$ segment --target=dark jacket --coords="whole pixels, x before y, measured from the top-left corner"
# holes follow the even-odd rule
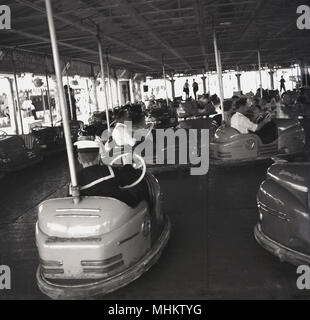
[[[137,180],[141,174],[141,170],[135,170],[131,165],[127,165],[120,167],[113,168],[108,166],[96,165],[84,168],[79,172],[77,177],[80,188],[80,196],[101,196],[114,198],[119,200],[132,207],[136,206],[143,200],[147,200],[147,187],[144,181],[142,181],[135,187],[127,189],[122,189],[121,187],[131,184]]]

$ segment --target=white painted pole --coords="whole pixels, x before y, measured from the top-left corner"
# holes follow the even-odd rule
[[[218,81],[220,97],[221,106],[222,116],[222,122],[225,122],[224,102],[223,80],[222,77],[222,69],[220,55],[218,49],[217,42],[216,33],[215,30],[213,35],[214,41],[214,50],[215,56],[216,66],[218,77]]]
[[[112,92],[112,88],[110,74],[110,70],[109,57],[107,53],[106,55],[106,59],[107,73],[107,77],[108,83],[107,81],[109,96],[110,102],[112,110],[114,109],[113,98]]]
[[[261,66],[261,57],[260,50],[257,51],[258,57],[258,61],[259,75],[259,79],[260,83],[259,81],[260,91],[260,96],[262,99],[263,95],[262,79]]]
[[[65,137],[67,152],[71,182],[71,189],[73,200],[75,204],[79,202],[79,190],[76,172],[76,170],[71,134],[68,115],[68,111],[66,107],[66,102],[63,84],[61,67],[58,49],[55,27],[53,17],[51,2],[50,0],[45,0],[49,29],[53,54],[54,63],[56,75],[58,89],[60,101],[60,105],[62,116]]]
[[[165,90],[166,95],[166,99],[167,107],[169,106],[169,101],[167,89],[166,77],[165,66],[164,61],[164,57],[162,57],[162,67],[163,75]]]
[[[99,36],[97,36],[98,46],[99,55],[101,71],[101,76],[103,84],[103,91],[105,96],[106,104],[106,110],[107,128],[109,132],[110,130],[110,123],[108,105],[107,92],[106,88],[104,72],[104,68],[103,57],[101,40],[100,40]]]
[[[20,123],[21,129],[22,136],[24,133],[24,131],[22,118],[20,102],[19,95],[18,83],[15,64],[14,58],[12,59],[14,71],[14,77],[15,87],[16,95],[17,109]]]
[[[46,69],[46,75],[45,73],[46,79],[47,95],[47,99],[50,115],[51,126],[53,127],[53,118],[52,107],[50,97],[49,82],[48,77],[48,73]]]

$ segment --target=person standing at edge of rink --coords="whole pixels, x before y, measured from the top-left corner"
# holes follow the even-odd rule
[[[283,88],[284,92],[286,92],[285,82],[286,82],[284,78],[283,79],[283,75],[281,76],[280,85],[280,93],[281,93]]]
[[[193,79],[193,82],[192,86],[195,99],[196,101],[197,99],[197,93],[199,89],[198,84],[195,80],[196,79]]]
[[[186,95],[186,99],[190,98],[189,97],[189,84],[187,79],[183,87],[183,93],[184,91]]]

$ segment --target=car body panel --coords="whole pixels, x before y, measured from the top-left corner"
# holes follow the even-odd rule
[[[211,164],[219,165],[224,164],[236,164],[247,161],[252,161],[270,159],[273,157],[285,156],[289,156],[303,153],[305,150],[305,135],[304,130],[297,120],[285,119],[275,119],[278,137],[275,141],[267,144],[262,143],[262,142],[258,135],[250,133],[248,134],[241,134],[233,128],[225,125],[220,126],[215,132],[215,134],[210,145],[210,154]]]
[[[171,226],[168,218],[161,212],[160,190],[158,180],[148,172],[145,178],[149,189],[150,203],[143,201],[136,207],[132,208],[117,199],[102,197],[81,197],[79,204],[74,204],[71,198],[64,198],[48,200],[40,204],[39,208],[38,221],[36,225],[36,241],[40,258],[40,264],[37,274],[38,285],[42,292],[53,298],[68,298],[89,297],[95,294],[104,294],[115,290],[127,284],[143,274],[157,261],[169,239]]]
[[[273,248],[277,243],[280,251],[287,250],[304,255],[310,255],[310,221],[309,198],[310,168],[310,163],[277,163],[269,167],[266,180],[261,185],[257,197],[258,208],[260,213],[258,226],[255,231],[260,242],[265,242],[264,246],[268,245],[265,241],[271,240]],[[286,260],[285,255],[282,259]],[[291,252],[289,256],[293,256]]]

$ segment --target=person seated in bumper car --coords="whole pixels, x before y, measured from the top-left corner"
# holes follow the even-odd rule
[[[78,156],[78,162],[82,165],[82,169],[78,172],[77,177],[81,196],[98,196],[115,198],[125,203],[131,207],[135,207],[143,200],[149,201],[148,200],[147,186],[145,181],[143,180],[133,188],[123,189],[123,187],[131,184],[137,180],[141,173],[139,169],[134,169],[131,164],[126,164],[120,167],[113,167],[101,164],[99,151],[101,142],[91,136],[83,136],[74,144],[77,146]],[[120,134],[117,139],[124,139]],[[120,142],[124,144],[127,142],[125,141]]]
[[[246,116],[249,112],[249,106],[246,98],[240,98],[235,105],[236,112],[232,115],[230,125],[241,133],[241,134],[254,133],[258,135],[264,144],[270,143],[277,138],[277,129],[275,124],[271,118],[271,114],[267,112],[259,119],[257,123],[253,122]]]

